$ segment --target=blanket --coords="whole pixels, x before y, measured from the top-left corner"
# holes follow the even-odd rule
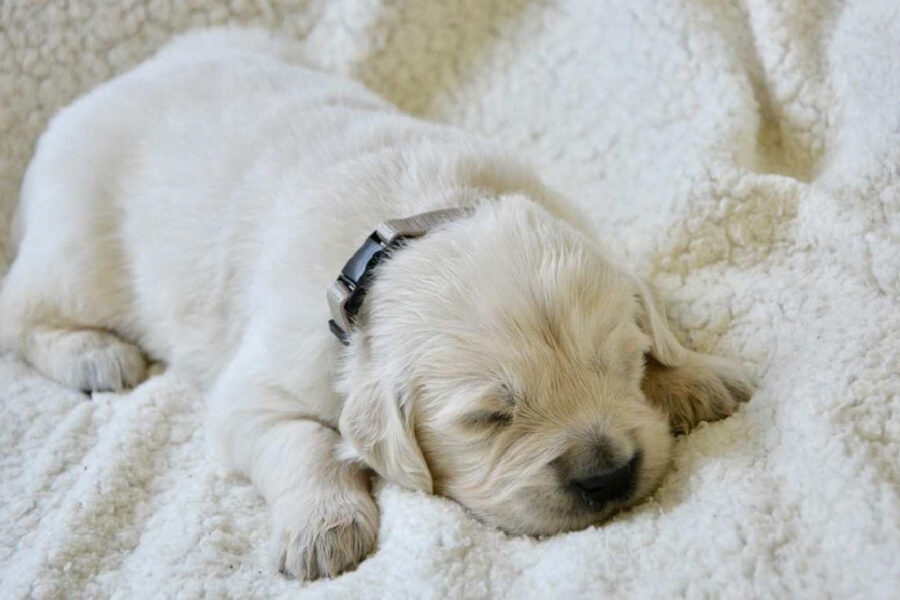
[[[68,0],[1,0],[0,5],[0,241],[6,241],[20,183],[37,138],[55,112],[91,87],[141,61],[178,31],[222,22],[258,24],[300,39],[316,66],[357,78],[406,111],[486,135],[532,161],[547,184],[582,206],[609,248],[662,289],[677,334],[695,349],[735,357],[750,366],[760,386],[752,401],[727,420],[705,425],[678,439],[672,468],[653,497],[602,526],[541,539],[507,535],[478,523],[451,501],[375,484],[382,517],[378,549],[351,574],[308,584],[284,579],[267,562],[268,517],[262,500],[244,479],[223,472],[207,447],[202,392],[162,370],[130,393],[84,395],[50,382],[11,355],[0,355],[0,595],[4,598],[767,598],[889,598],[900,591],[900,6],[895,0],[483,0]]]

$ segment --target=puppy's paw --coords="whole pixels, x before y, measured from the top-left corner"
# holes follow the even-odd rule
[[[272,542],[272,550],[278,570],[283,574],[301,580],[311,580],[334,577],[357,566],[375,547],[378,525],[378,511],[373,498],[367,492],[334,498],[323,498],[315,505],[311,505],[308,500],[286,498],[274,507],[275,525]]]
[[[111,332],[94,329],[37,329],[30,334],[26,352],[28,360],[47,375],[69,386],[86,392],[101,391],[117,391],[135,386],[146,377],[147,366],[145,357],[137,346],[123,340]]]
[[[644,393],[651,402],[668,413],[671,430],[675,433],[685,433],[703,421],[714,421],[727,417],[736,411],[739,404],[749,400],[753,392],[753,384],[740,366],[727,359],[694,353],[691,363],[676,367],[667,367],[649,356],[642,386]]]

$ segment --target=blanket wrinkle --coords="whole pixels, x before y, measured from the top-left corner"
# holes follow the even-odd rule
[[[652,279],[667,299],[670,317],[681,338],[697,349],[736,357],[753,367],[760,390],[736,415],[678,438],[672,469],[651,499],[601,526],[542,539],[509,536],[477,523],[457,504],[378,482],[375,487],[382,517],[377,551],[350,574],[309,585],[283,579],[267,564],[268,513],[247,481],[224,473],[207,445],[202,393],[164,371],[130,393],[86,396],[48,381],[9,354],[0,354],[0,589],[4,598],[480,598],[890,598],[900,589],[900,148],[900,5],[894,0],[672,0],[419,0],[126,0],[0,0],[0,242],[10,242],[18,189],[38,137],[56,112],[88,89],[138,63],[176,34],[194,27],[227,23],[260,25],[301,40],[308,63],[359,79],[409,113],[461,126],[529,158],[549,185],[576,202],[591,220],[606,247]],[[14,251],[4,249],[0,267],[8,266]]]

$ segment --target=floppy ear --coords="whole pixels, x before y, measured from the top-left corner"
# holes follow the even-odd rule
[[[635,295],[639,304],[637,323],[643,332],[650,337],[651,342],[650,355],[663,365],[675,367],[684,364],[687,360],[688,350],[682,346],[669,327],[664,308],[649,284],[639,278],[634,277],[633,281],[636,289]]]
[[[376,380],[353,386],[345,402],[339,421],[340,432],[350,443],[363,460],[383,478],[413,490],[419,490],[431,494],[433,490],[431,474],[416,440],[411,408],[406,394],[400,390],[386,389],[387,385]]]
[[[742,367],[729,359],[694,352],[682,346],[669,327],[663,306],[647,282],[634,278],[636,296],[640,306],[637,317],[637,324],[651,340],[651,345],[642,386],[645,395],[650,402],[667,412],[672,430],[677,433],[687,432],[701,421],[713,421],[726,417],[735,411],[738,403],[748,401],[753,392],[753,385]]]

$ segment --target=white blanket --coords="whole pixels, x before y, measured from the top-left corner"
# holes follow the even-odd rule
[[[93,85],[139,61],[174,33],[190,26],[231,21],[269,25],[305,40],[312,60],[329,69],[356,76],[407,111],[482,132],[532,159],[548,183],[584,206],[611,247],[654,280],[670,300],[671,318],[685,340],[699,349],[737,357],[753,366],[761,385],[753,400],[728,420],[705,426],[678,441],[673,469],[652,499],[601,527],[539,540],[504,535],[471,519],[454,503],[378,484],[382,520],[378,550],[353,573],[305,586],[277,575],[266,561],[268,522],[264,504],[245,481],[221,474],[206,448],[202,396],[187,383],[162,373],[129,394],[85,396],[47,381],[11,356],[0,357],[0,592],[2,598],[266,598],[302,595],[313,598],[896,597],[900,588],[900,39],[900,4],[895,0],[663,0],[453,1],[303,0],[284,2],[209,0],[0,0],[0,241],[5,240],[20,180],[37,136],[54,112]]]

